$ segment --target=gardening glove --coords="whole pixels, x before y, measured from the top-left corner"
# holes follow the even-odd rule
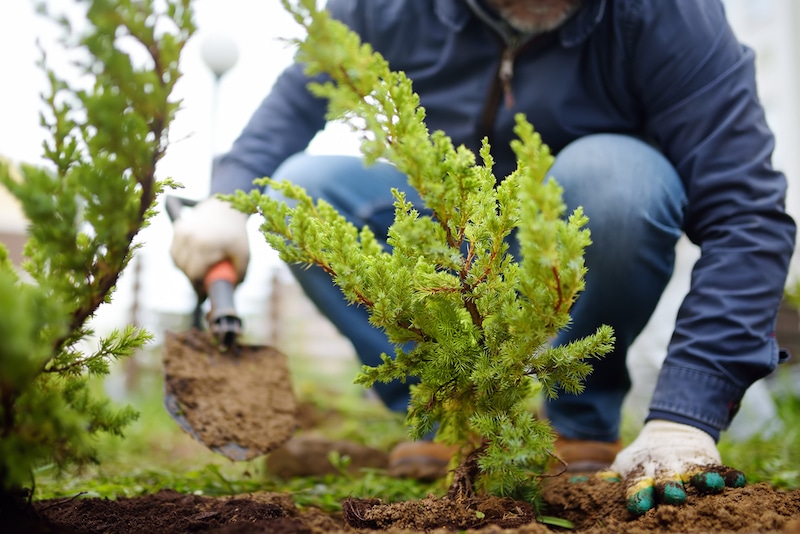
[[[714,440],[709,434],[692,426],[661,420],[653,420],[646,423],[639,435],[631,444],[620,452],[608,472],[602,473],[601,477],[608,479],[616,476],[626,484],[626,504],[630,514],[640,515],[655,507],[657,503],[678,505],[685,502],[687,497],[684,484],[689,483],[702,493],[719,493],[726,487],[742,487],[746,483],[744,473],[721,465],[721,459]]]
[[[175,220],[171,254],[174,262],[189,278],[199,295],[204,296],[203,279],[212,266],[225,259],[231,260],[238,278],[237,283],[243,280],[247,269],[250,253],[246,224],[248,215],[235,209],[227,202],[213,196],[199,203],[185,215]]]

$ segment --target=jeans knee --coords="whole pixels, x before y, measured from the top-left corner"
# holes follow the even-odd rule
[[[564,200],[569,210],[582,206],[590,221],[589,225],[593,232],[600,230],[599,225],[607,224],[616,231],[625,226],[655,223],[665,228],[670,228],[679,233],[683,223],[683,214],[686,201],[686,194],[678,173],[665,156],[653,147],[634,137],[616,134],[595,134],[578,139],[563,149],[557,156],[549,174],[564,188]]]
[[[301,152],[286,159],[276,170],[273,174],[273,179],[280,181],[287,181],[302,188],[313,198],[326,198],[325,190],[332,183],[336,183],[335,179],[340,167],[350,159],[360,162],[358,158],[346,156],[316,156]]]

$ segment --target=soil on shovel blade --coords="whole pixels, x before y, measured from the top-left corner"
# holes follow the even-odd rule
[[[246,460],[268,453],[281,445],[293,435],[297,427],[296,414],[297,408],[285,355],[269,346],[240,345],[228,353],[221,352],[208,333],[193,329],[182,333],[167,333],[163,360],[166,404],[169,411],[184,429],[209,448],[236,460]]]
[[[378,499],[349,499],[342,503],[343,513],[330,514],[314,508],[298,509],[288,494],[258,493],[228,497],[207,497],[162,491],[152,495],[114,500],[94,498],[34,502],[36,514],[15,522],[6,517],[0,520],[0,532],[51,532],[139,534],[152,532],[167,533],[202,532],[229,533],[354,533],[379,532],[412,533],[422,532],[549,533],[553,532],[642,534],[647,533],[767,533],[800,534],[800,490],[782,492],[762,483],[726,490],[722,494],[701,496],[689,490],[689,501],[683,506],[664,506],[633,519],[624,508],[622,485],[591,478],[577,482],[572,475],[556,477],[547,483],[544,491],[545,515],[571,520],[575,527],[570,530],[537,522],[533,508],[527,503],[491,497],[456,500],[436,497],[387,505]]]

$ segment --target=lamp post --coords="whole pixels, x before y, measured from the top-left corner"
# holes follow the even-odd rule
[[[206,65],[214,75],[214,84],[212,100],[211,143],[211,155],[213,159],[216,147],[216,125],[220,80],[236,63],[238,59],[238,49],[233,39],[225,35],[216,34],[207,36],[202,44],[201,49],[202,57]]]

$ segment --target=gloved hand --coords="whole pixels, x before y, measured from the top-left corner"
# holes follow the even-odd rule
[[[204,294],[203,279],[212,266],[224,259],[229,259],[233,264],[238,276],[237,283],[242,281],[246,273],[250,255],[246,224],[248,215],[235,209],[227,202],[214,197],[210,197],[198,204],[186,214],[174,221],[171,254],[174,262],[189,278],[200,295]]]
[[[629,513],[640,515],[655,507],[657,503],[672,504],[683,504],[687,498],[684,484],[689,483],[703,493],[719,493],[726,487],[743,487],[746,482],[744,473],[721,465],[721,459],[713,438],[707,433],[692,426],[661,420],[652,420],[647,423],[634,441],[619,453],[607,472],[601,474],[603,478],[619,477],[626,485],[626,502]]]

